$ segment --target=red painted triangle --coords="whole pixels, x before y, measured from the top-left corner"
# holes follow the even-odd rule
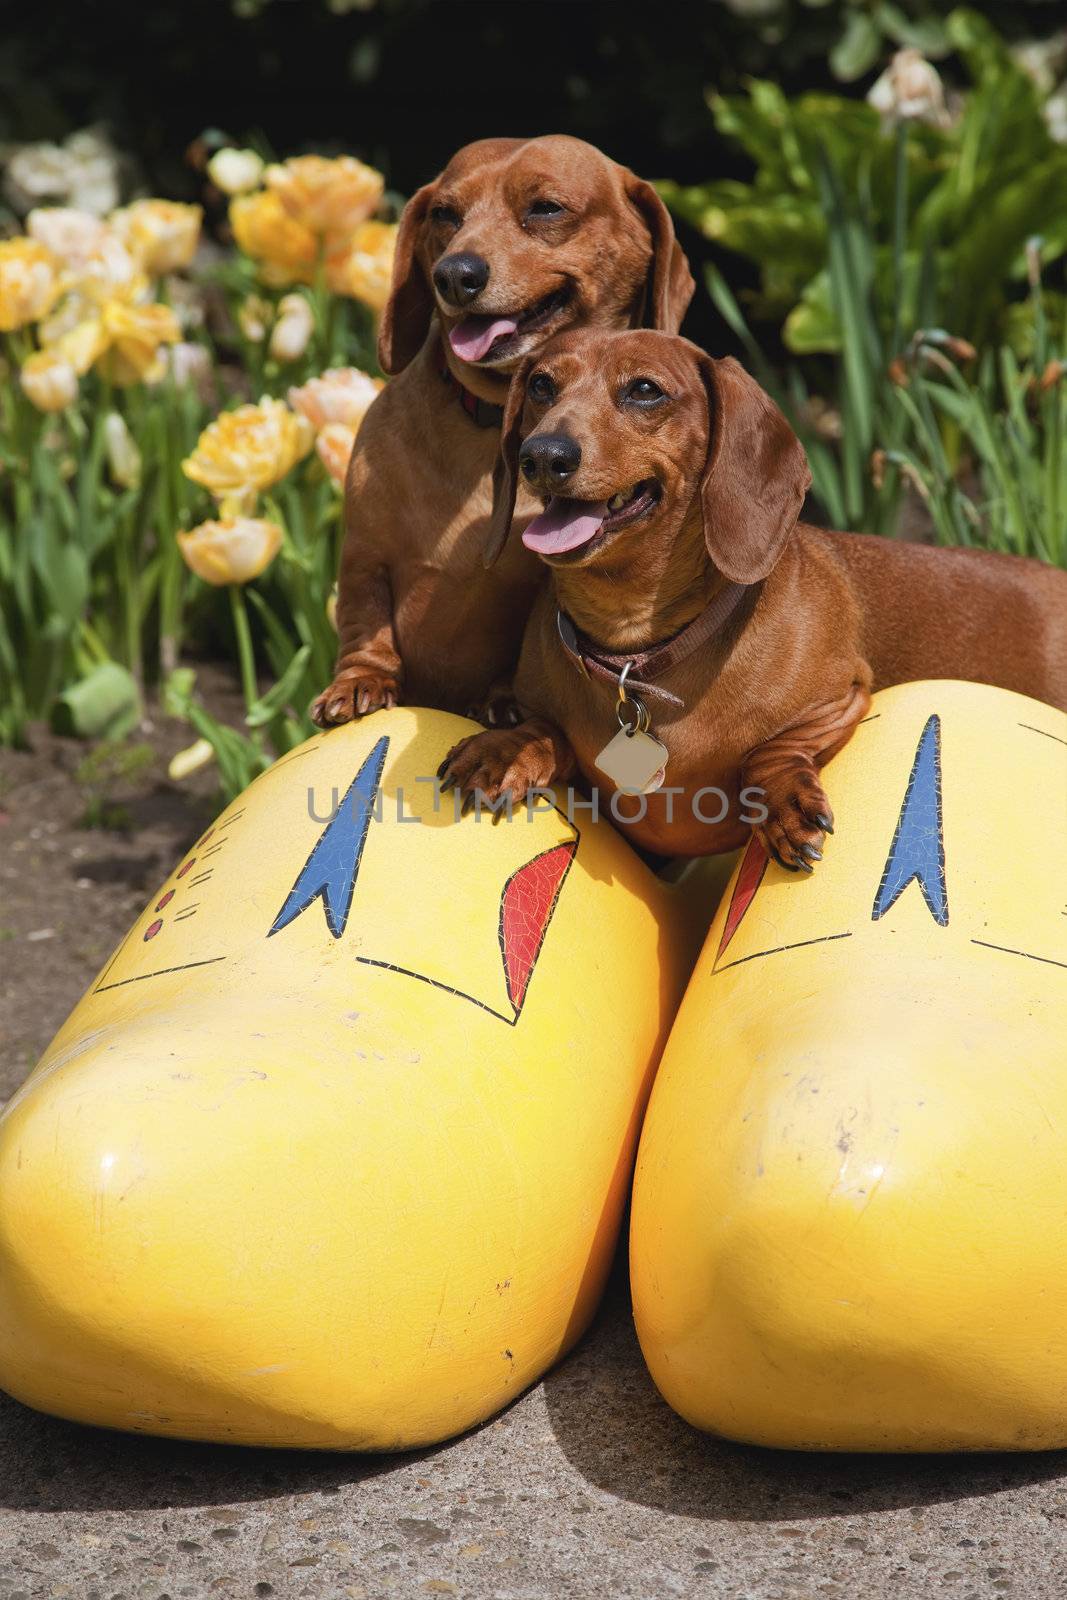
[[[753,899],[766,869],[768,858],[758,838],[754,834],[749,840],[734,887],[717,955],[716,962],[721,958]]]
[[[521,1011],[529,981],[538,957],[564,879],[574,857],[577,840],[572,840],[550,849],[519,868],[505,884],[501,901],[499,936],[509,998],[517,1014]]]

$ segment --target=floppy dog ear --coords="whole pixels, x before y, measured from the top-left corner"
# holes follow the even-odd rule
[[[521,442],[521,427],[525,404],[527,380],[535,359],[531,354],[524,359],[513,375],[507,396],[501,430],[500,451],[493,472],[493,503],[483,560],[486,568],[491,568],[499,558],[507,541],[513,519],[518,486],[518,454]]]
[[[381,316],[378,339],[378,359],[383,372],[393,376],[403,370],[417,354],[426,337],[434,307],[432,291],[417,256],[419,235],[436,187],[435,183],[423,186],[409,200],[402,213],[396,241],[390,294]]]
[[[702,354],[700,360],[709,407],[709,445],[701,492],[705,540],[711,560],[726,579],[746,584],[765,578],[774,567],[800,515],[811,476],[803,447],[776,404],[734,358],[714,360]]]
[[[627,177],[627,194],[645,222],[652,239],[652,259],[641,324],[646,327],[671,333],[677,333],[695,290],[695,285],[687,259],[677,240],[669,211],[652,185],[628,172]]]

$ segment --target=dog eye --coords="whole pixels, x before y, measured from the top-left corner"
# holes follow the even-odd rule
[[[435,223],[454,228],[461,226],[462,219],[456,208],[446,205],[440,204],[432,207],[430,213],[431,220]]]
[[[555,218],[563,215],[566,209],[562,204],[551,199],[540,199],[532,202],[526,212],[527,218]]]
[[[554,399],[556,394],[556,388],[552,379],[545,372],[535,372],[529,380],[527,390],[529,397],[539,403],[547,403]]]
[[[623,394],[623,400],[644,406],[653,406],[666,398],[665,392],[661,389],[659,385],[649,378],[638,378],[629,384]]]

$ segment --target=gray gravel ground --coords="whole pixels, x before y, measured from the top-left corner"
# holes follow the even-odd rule
[[[325,1597],[352,1600],[439,1594],[475,1600],[545,1600],[552,1596],[772,1600],[868,1597],[1060,1597],[1067,1594],[1067,1456],[957,1458],[809,1457],[729,1446],[693,1432],[662,1403],[647,1377],[632,1332],[624,1281],[618,1278],[598,1322],[576,1353],[503,1416],[457,1442],[413,1457],[373,1458],[275,1453],[178,1444],[97,1432],[39,1416],[6,1399],[0,1406],[0,1600],[177,1600],[181,1597]]]

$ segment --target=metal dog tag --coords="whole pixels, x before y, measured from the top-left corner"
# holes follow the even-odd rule
[[[668,750],[659,740],[638,728],[630,730],[621,728],[595,759],[595,764],[613,783],[617,788],[647,794],[661,787],[664,781]]]

